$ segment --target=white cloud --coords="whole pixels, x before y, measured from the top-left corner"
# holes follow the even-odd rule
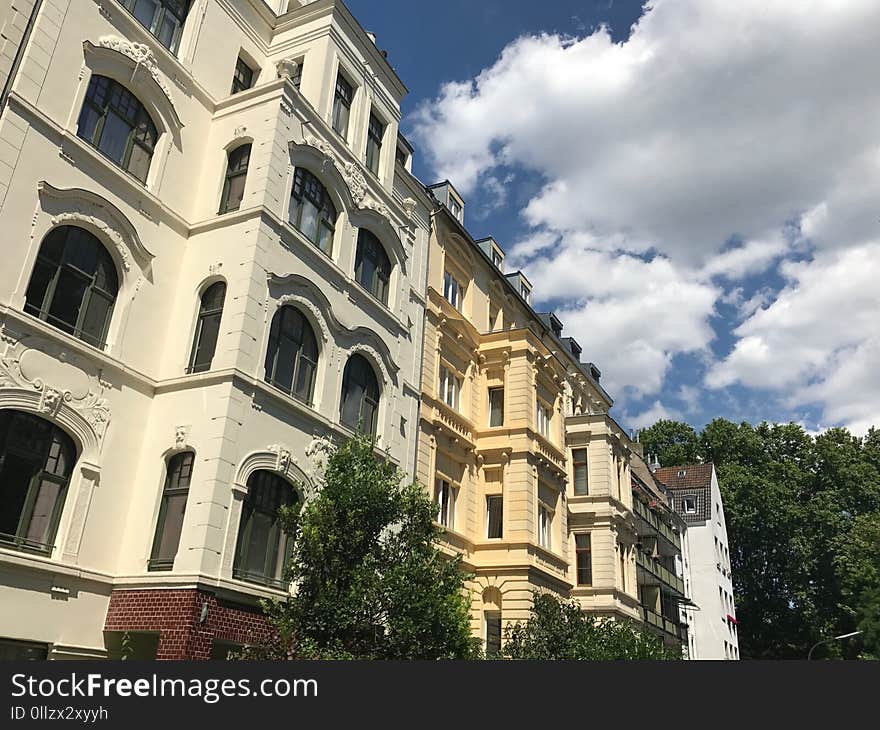
[[[682,414],[678,411],[674,409],[670,409],[663,405],[660,401],[656,401],[650,408],[637,415],[627,417],[627,422],[634,428],[639,429],[649,427],[661,419],[674,420],[682,420]]]
[[[541,180],[540,189],[520,212],[529,230],[510,258],[526,268],[539,298],[559,300],[568,332],[584,342],[586,354],[602,368],[610,388],[630,386],[640,395],[658,393],[676,353],[705,351],[713,336],[709,323],[716,303],[746,276],[758,275],[795,252],[815,251],[816,262],[781,265],[790,285],[774,300],[770,289],[738,294],[741,320],[733,353],[709,373],[713,388],[735,383],[774,389],[791,404],[813,399],[831,420],[862,424],[880,414],[880,388],[858,394],[868,404],[858,408],[854,383],[871,384],[869,373],[847,373],[875,350],[868,329],[830,321],[830,311],[813,304],[821,295],[811,272],[838,271],[834,255],[868,250],[880,234],[880,88],[874,71],[880,64],[880,4],[874,0],[653,0],[626,43],[614,44],[604,28],[582,39],[547,35],[522,37],[509,44],[497,61],[471,81],[448,84],[414,116],[415,133],[436,171],[468,193],[508,168],[528,172]],[[840,300],[849,283],[837,282],[834,316],[862,322],[863,294],[848,304]],[[645,262],[639,255],[654,251],[662,255]]]

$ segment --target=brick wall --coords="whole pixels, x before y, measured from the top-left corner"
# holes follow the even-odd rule
[[[266,621],[260,609],[220,601],[211,593],[196,589],[153,589],[149,590],[117,590],[112,592],[104,629],[106,631],[121,632],[125,631],[158,633],[160,638],[156,658],[168,660],[210,659],[213,640],[218,640],[244,645],[260,641],[267,633]],[[207,615],[203,623],[200,619],[206,603]]]

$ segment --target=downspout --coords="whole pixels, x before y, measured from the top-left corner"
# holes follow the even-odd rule
[[[418,409],[415,426],[416,430],[413,469],[413,480],[415,481],[418,468],[418,458],[420,442],[420,415],[422,402],[421,395],[423,390],[424,360],[424,351],[427,320],[428,290],[430,267],[430,259],[431,241],[434,230],[435,210],[432,206],[429,215],[429,223],[428,238],[426,250],[425,270],[424,283],[422,291],[425,298],[425,305],[423,309],[423,319],[421,333],[419,371],[418,386],[419,390]],[[431,485],[421,485],[429,489]]]
[[[11,67],[10,72],[0,96],[0,115],[5,110],[12,87],[13,82],[19,70],[24,54],[25,49],[29,42],[35,24],[36,18],[42,4],[42,0],[35,0],[32,10]]]

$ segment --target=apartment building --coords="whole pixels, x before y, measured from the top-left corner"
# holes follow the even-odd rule
[[[265,629],[257,601],[287,595],[280,579],[286,548],[277,520],[278,506],[308,499],[330,444],[361,429],[376,435],[379,449],[411,474],[415,472],[424,299],[431,200],[411,172],[411,148],[397,133],[405,87],[376,43],[338,0],[35,0],[0,4],[0,69],[5,80],[0,119],[0,229],[4,234],[4,263],[0,270],[0,657],[117,657],[123,649],[137,657],[208,658],[260,637]],[[558,416],[559,442],[553,468],[565,471]],[[563,547],[564,510],[559,510],[557,546]],[[564,583],[565,562],[548,557]]]
[[[739,659],[738,632],[730,560],[730,552],[722,498],[714,465],[710,463],[661,468],[654,470],[654,477],[668,488],[673,507],[687,524],[687,542],[685,555],[688,563],[692,601],[696,608],[684,606],[682,610],[689,628],[689,656],[694,659]]]
[[[637,536],[630,468],[635,445],[609,414],[613,401],[601,386],[598,368],[581,360],[581,348],[575,340],[563,337],[563,325],[554,314],[534,311],[532,285],[523,272],[506,270],[504,250],[492,237],[475,241],[464,226],[465,202],[449,181],[428,187],[435,200],[431,229],[417,476],[436,499],[444,549],[462,556],[464,569],[474,574],[472,624],[474,633],[483,638],[489,657],[498,652],[504,625],[528,617],[534,590],[577,599],[585,609],[608,617],[641,619],[637,571]]]
[[[631,465],[632,477],[633,505],[638,539],[636,554],[638,589],[643,619],[648,628],[662,638],[667,647],[685,652],[690,647],[686,622],[682,620],[682,606],[691,606],[689,579],[684,554],[687,525],[673,509],[668,489],[654,478],[650,468],[645,462],[639,444]]]

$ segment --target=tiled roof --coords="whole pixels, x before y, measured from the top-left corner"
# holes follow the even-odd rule
[[[699,464],[661,468],[654,472],[654,477],[670,489],[700,488],[710,486],[713,466],[710,462],[709,464]],[[683,472],[683,476],[679,476]]]

